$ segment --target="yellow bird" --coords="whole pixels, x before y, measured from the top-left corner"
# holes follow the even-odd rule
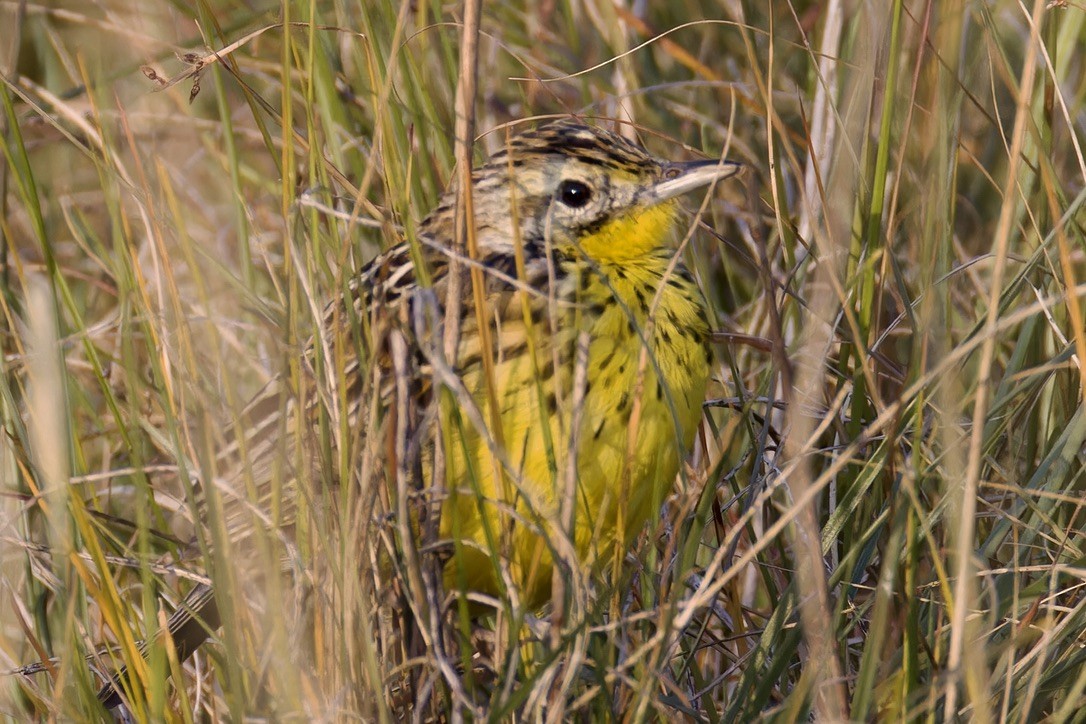
[[[517,135],[472,174],[475,258],[455,250],[458,193],[451,188],[419,227],[415,245],[403,243],[370,262],[351,283],[347,303],[337,299],[325,310],[325,332],[332,326],[351,358],[342,365],[352,429],[361,424],[363,377],[373,364],[389,366],[388,380],[411,371],[402,388],[418,399],[445,385],[453,402],[443,406],[445,488],[440,505],[440,533],[455,549],[445,566],[445,588],[502,596],[510,582],[529,611],[539,609],[549,599],[556,561],[569,560],[591,571],[619,558],[668,494],[699,423],[710,366],[709,326],[701,291],[670,245],[679,195],[737,174],[739,164],[714,160],[679,162],[661,160],[616,134],[571,121],[559,121]],[[219,623],[212,590],[200,585],[169,622],[182,659]],[[435,326],[445,316],[454,258],[459,260],[458,345],[454,360],[442,361],[443,331]],[[256,423],[249,438],[270,441],[248,446],[248,456],[271,450],[286,407],[276,403],[276,411]],[[309,393],[304,411],[291,410],[292,419],[312,419],[320,397]],[[434,454],[423,454],[424,486],[431,483]],[[119,701],[112,684],[101,693],[108,705]],[[395,384],[388,382],[385,404],[394,409]],[[371,359],[359,359],[358,349],[371,350]],[[391,338],[402,341],[398,359]]]

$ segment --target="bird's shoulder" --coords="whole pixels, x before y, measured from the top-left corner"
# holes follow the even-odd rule
[[[484,298],[494,301],[521,293],[535,299],[560,298],[567,294],[565,280],[569,273],[569,263],[564,258],[540,254],[534,246],[490,248],[480,248],[475,255],[470,255],[450,242],[427,235],[419,235],[414,242],[405,241],[390,248],[363,265],[349,282],[348,293],[359,313],[382,313],[396,309],[415,300],[423,289],[443,307],[447,299],[448,289],[454,270],[461,275],[459,288],[465,302],[471,302],[471,273],[474,268],[481,271]],[[421,262],[426,269],[421,273],[417,265]]]

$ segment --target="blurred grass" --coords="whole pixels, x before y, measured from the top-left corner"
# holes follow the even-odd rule
[[[317,494],[300,526],[293,577],[307,593],[291,597],[276,572],[282,543],[267,535],[253,560],[234,560],[220,524],[191,521],[191,476],[214,478],[216,451],[244,419],[244,404],[277,375],[298,382],[300,351],[324,305],[368,258],[412,233],[451,177],[461,11],[455,5],[339,1],[319,3],[2,3],[1,303],[4,376],[0,385],[0,668],[56,657],[47,673],[2,678],[0,714],[13,720],[101,718],[84,656],[110,641],[122,646],[95,666],[139,665],[134,645],[158,628],[160,602],[206,571],[236,604],[218,643],[167,684],[171,652],[155,645],[132,696],[136,719],[392,717],[409,680],[417,713],[723,721],[806,718],[1081,721],[1086,699],[1086,583],[1083,263],[1086,12],[1076,3],[748,3],[734,2],[486,4],[482,19],[476,156],[501,145],[505,124],[537,115],[575,113],[634,122],[653,151],[680,158],[688,147],[748,163],[746,179],[711,198],[687,254],[713,307],[721,343],[699,446],[656,528],[637,546],[631,584],[576,603],[559,635],[531,640],[514,608],[491,623],[476,658],[455,617],[423,622],[437,638],[414,659],[394,627],[395,606],[413,596],[404,529],[387,522],[397,492],[344,487],[334,522]],[[322,431],[328,473],[365,481],[380,457],[332,415]],[[177,51],[206,58],[195,97],[191,77],[157,94],[142,65],[169,79],[187,70]],[[335,359],[324,382],[337,390]]]

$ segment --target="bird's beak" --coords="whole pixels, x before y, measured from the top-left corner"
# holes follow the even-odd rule
[[[739,174],[744,167],[741,163],[713,160],[700,160],[687,162],[669,162],[664,165],[661,180],[650,189],[650,196],[653,201],[659,203],[673,198],[716,181],[722,180]]]

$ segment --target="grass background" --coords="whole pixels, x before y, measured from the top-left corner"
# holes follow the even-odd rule
[[[365,261],[412,232],[451,177],[463,9],[458,5],[350,0],[271,2],[0,2],[2,166],[0,170],[0,365],[0,669],[55,656],[45,673],[0,678],[0,716],[69,719],[102,718],[84,656],[116,643],[94,666],[139,665],[133,644],[158,628],[161,603],[208,570],[237,604],[218,642],[166,683],[177,663],[166,645],[153,646],[130,709],[137,719],[266,718],[396,719],[410,682],[411,715],[721,721],[822,719],[1084,721],[1086,706],[1086,553],[1083,464],[1086,331],[1082,315],[1086,12],[1081,3],[576,1],[486,4],[478,44],[477,159],[500,144],[503,124],[539,115],[572,113],[631,122],[650,149],[672,158],[727,155],[751,166],[743,180],[718,191],[697,216],[687,255],[711,303],[718,335],[716,368],[697,449],[664,512],[627,561],[620,587],[570,593],[567,619],[534,638],[514,606],[476,632],[453,612],[421,619],[430,641],[416,657],[393,625],[398,605],[433,611],[408,532],[393,521],[403,491],[350,493],[339,520],[304,515],[292,577],[315,589],[308,608],[276,577],[281,544],[270,535],[243,561],[220,539],[218,567],[202,553],[221,530],[191,521],[189,473],[215,471],[215,454],[251,397],[278,375],[297,380],[299,352],[323,306]],[[356,456],[330,453],[326,464],[356,477],[369,443],[355,435]],[[159,92],[140,66],[181,81]]]

